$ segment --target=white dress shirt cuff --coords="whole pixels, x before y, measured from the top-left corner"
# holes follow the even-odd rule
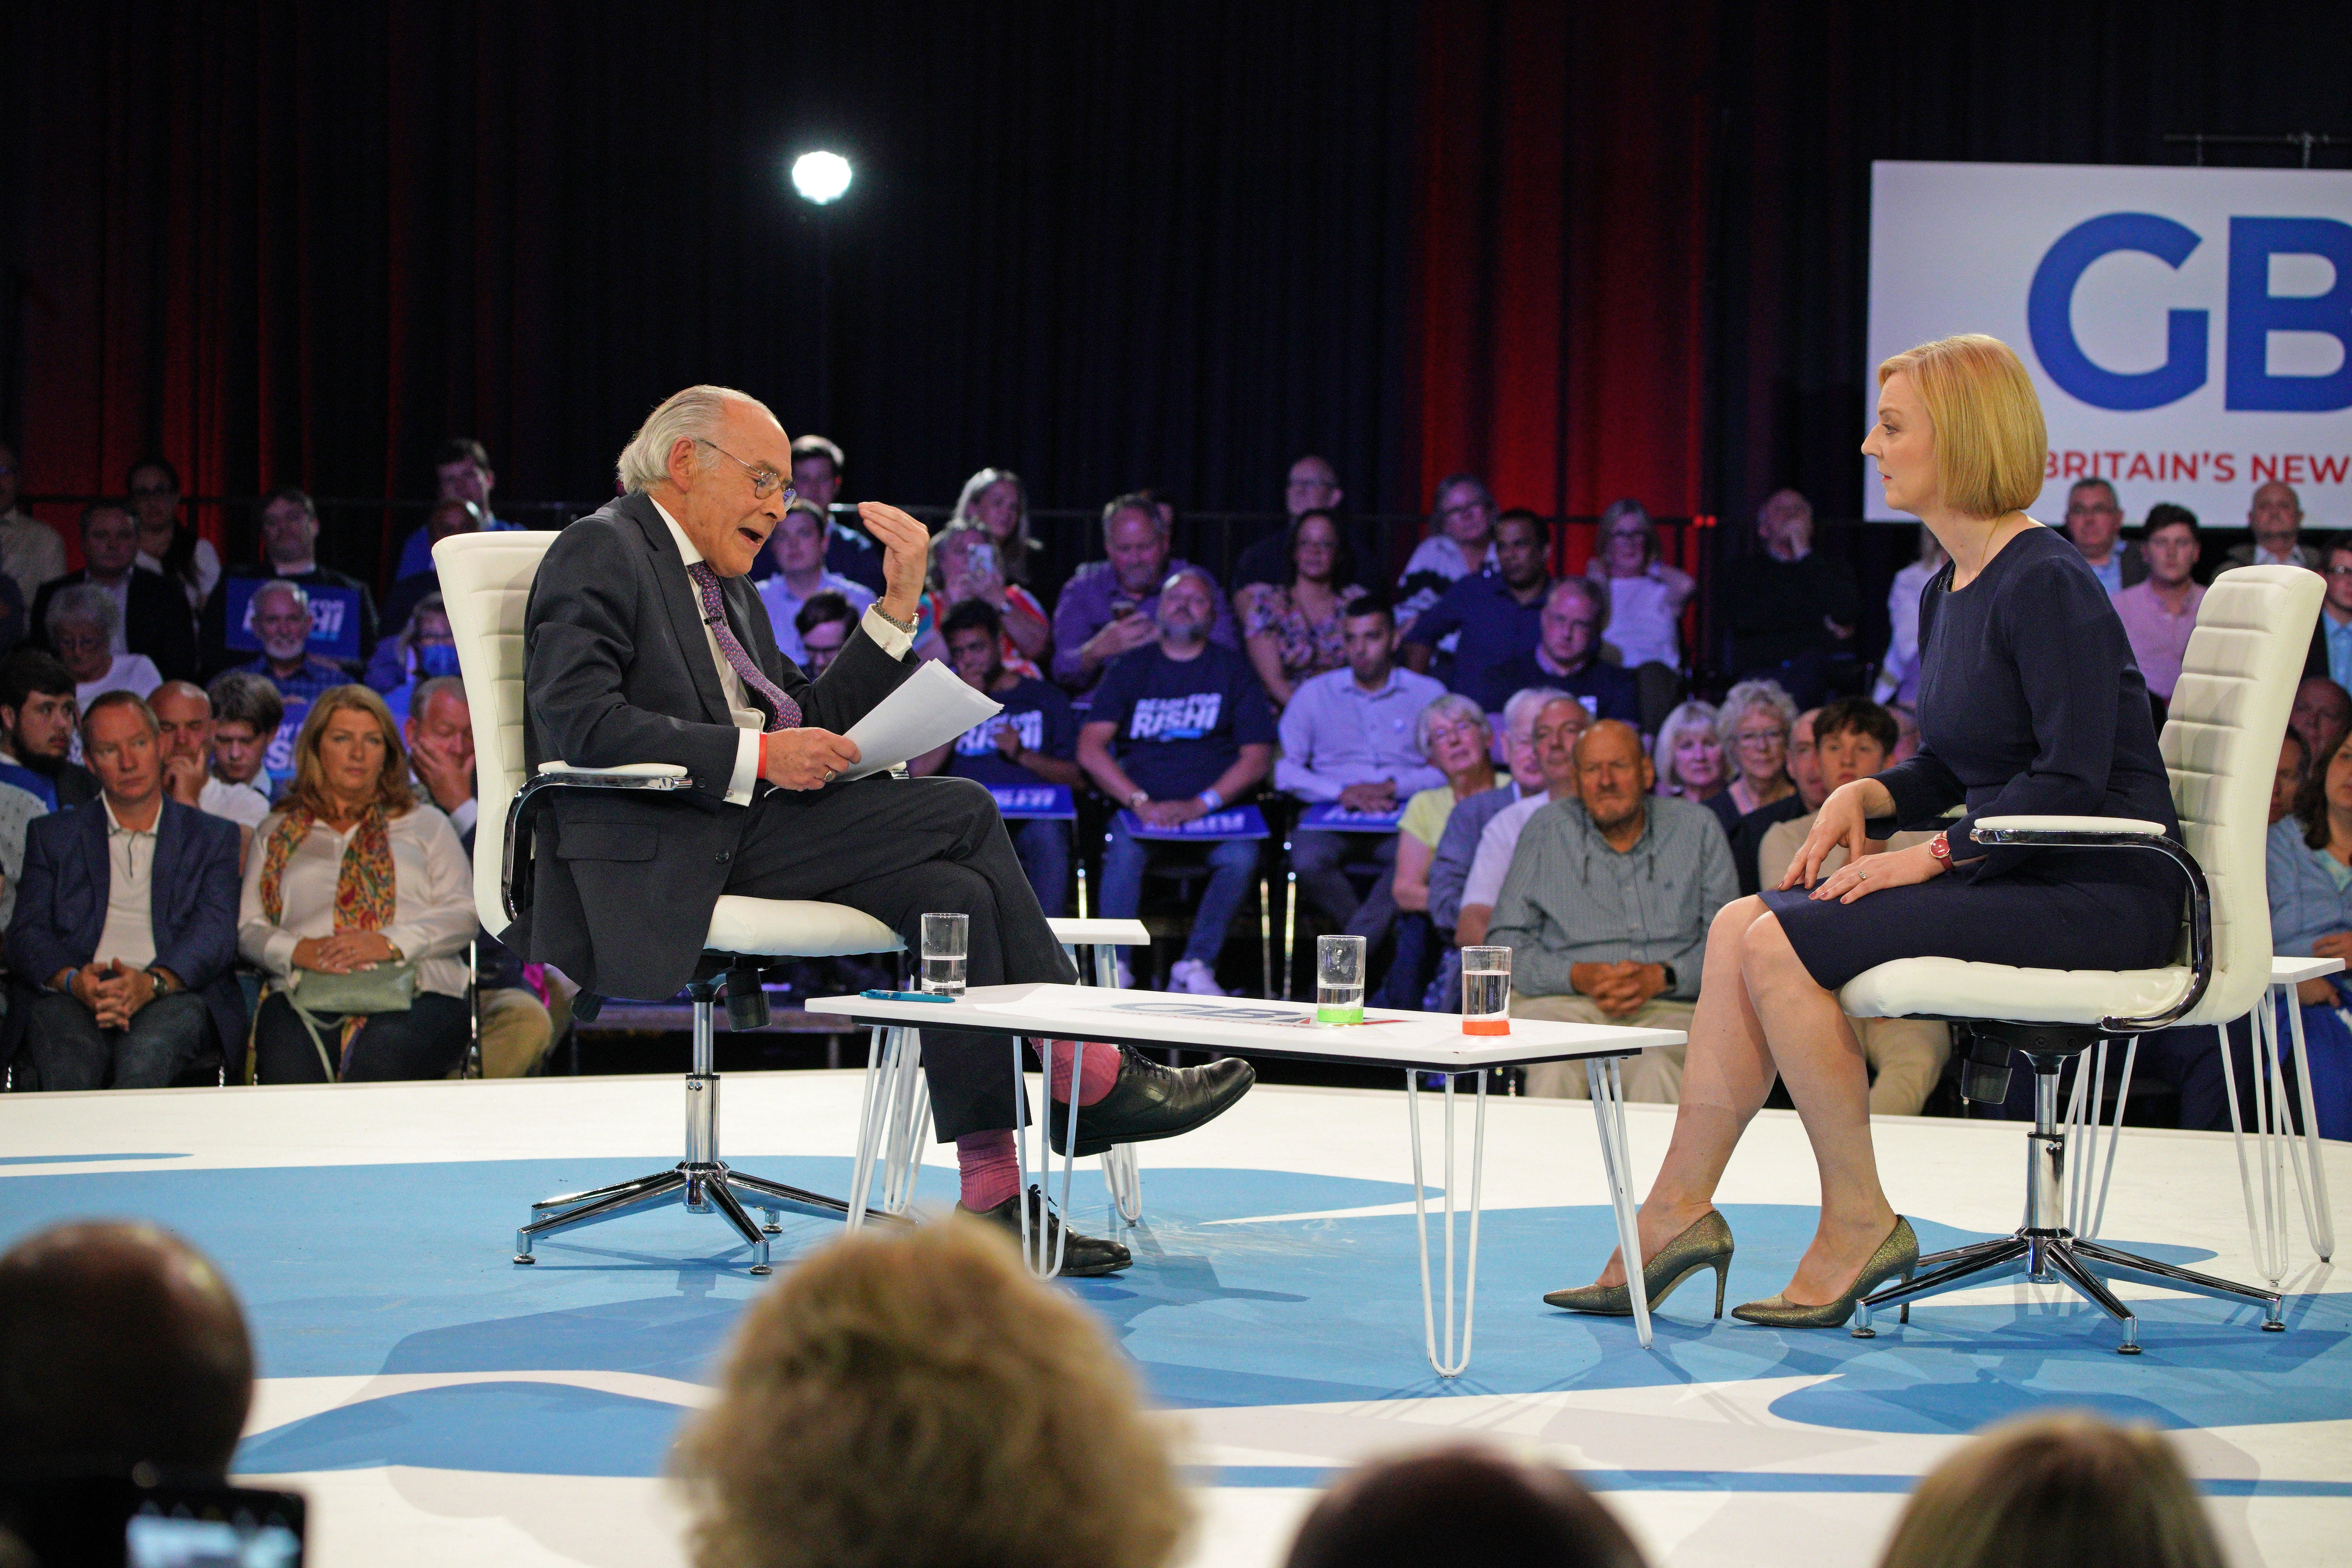
[[[479,803],[478,798],[470,796],[448,814],[453,829],[461,838],[475,828],[478,818]]]
[[[912,647],[912,637],[883,617],[874,606],[868,606],[861,619],[860,627],[885,653],[894,659],[902,658]]]
[[[730,805],[747,805],[751,803],[753,787],[760,776],[763,737],[760,729],[740,728],[738,755],[724,800]]]

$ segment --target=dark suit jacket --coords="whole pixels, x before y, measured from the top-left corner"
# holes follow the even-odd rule
[[[175,582],[145,568],[133,566],[128,594],[128,608],[123,630],[128,652],[149,657],[165,679],[196,680],[200,672],[193,618],[184,593]],[[86,567],[40,586],[31,614],[31,642],[52,652],[46,614],[57,592],[89,582]]]
[[[675,542],[649,497],[632,492],[568,526],[550,548],[536,574],[526,613],[526,762],[530,773],[551,759],[590,767],[657,762],[686,766],[692,788],[670,794],[557,790],[530,846],[534,900],[499,937],[531,962],[552,963],[592,992],[621,997],[667,998],[690,979],[750,810],[724,803],[740,746],[693,591]],[[761,669],[803,708],[804,724],[844,732],[914,671],[914,658],[893,659],[860,630],[815,684],[778,649],[763,604],[744,577],[721,587],[730,626]]]
[[[224,1049],[234,1049],[245,1036],[246,1014],[242,994],[230,971],[236,955],[241,882],[236,825],[165,798],[158,822],[151,905],[157,964],[170,970],[207,1003]],[[101,800],[36,818],[28,826],[24,865],[6,943],[11,969],[28,985],[45,985],[58,971],[94,961],[106,921],[110,877],[107,808]]]

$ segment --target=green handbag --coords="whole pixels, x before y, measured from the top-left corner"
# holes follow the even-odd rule
[[[409,1011],[418,988],[416,967],[413,962],[381,962],[345,974],[307,970],[283,993],[318,1051],[329,1082],[340,1081],[335,1053],[330,1053],[323,1042],[320,1027],[336,1028],[335,1021],[351,1016]]]

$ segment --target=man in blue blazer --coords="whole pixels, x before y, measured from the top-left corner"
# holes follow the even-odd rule
[[[33,821],[6,948],[27,1014],[26,1044],[42,1089],[164,1088],[191,1065],[211,1038],[225,1044],[243,1039],[246,1010],[229,968],[236,958],[240,883],[236,825],[169,800],[163,792],[156,717],[142,700],[119,689],[96,698],[81,722],[85,755],[102,785],[100,799]]]

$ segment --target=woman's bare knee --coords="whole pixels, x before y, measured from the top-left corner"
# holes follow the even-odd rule
[[[1740,936],[1742,971],[1752,995],[1765,987],[1801,977],[1808,984],[1811,982],[1777,916],[1765,910],[1747,923]]]
[[[1710,925],[1707,952],[1710,962],[1717,961],[1718,955],[1736,965],[1743,961],[1746,932],[1767,910],[1760,898],[1751,895],[1735,900],[1719,910]]]

